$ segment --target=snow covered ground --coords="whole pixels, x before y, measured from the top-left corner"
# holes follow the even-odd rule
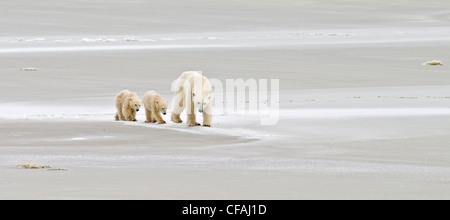
[[[0,2],[0,95],[0,199],[449,199],[450,194],[450,74],[447,63],[450,46],[450,3],[442,0],[429,1],[417,0],[400,3],[389,1],[242,1],[117,1],[43,0],[38,4],[30,0],[15,0]],[[200,70],[208,77],[226,84],[226,79],[279,79],[279,121],[274,125],[260,125],[266,114],[254,112],[244,113],[216,108],[212,128],[194,127],[170,123],[170,113],[165,116],[166,125],[146,124],[143,110],[138,113],[138,122],[115,122],[114,96],[120,91],[127,88],[142,97],[147,90],[155,90],[169,100],[173,97],[169,86],[182,72],[189,70]],[[17,164],[51,165],[55,170],[18,168]],[[423,66],[424,61],[443,60],[444,66]],[[263,100],[258,100],[259,107],[268,103]]]

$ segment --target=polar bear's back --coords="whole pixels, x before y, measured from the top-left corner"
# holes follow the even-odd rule
[[[116,97],[116,105],[118,106],[122,106],[125,101],[126,98],[132,94],[129,90],[122,90]]]
[[[156,96],[160,95],[155,92],[157,91],[152,90],[150,91],[149,91],[144,95],[143,99],[144,107],[147,109],[151,109],[153,105],[153,101],[155,100]]]
[[[186,71],[185,73],[184,71],[176,81],[173,88],[172,88],[175,93],[184,92],[184,90],[188,87],[186,87],[188,84],[191,90],[193,89],[195,84],[203,86],[198,88],[199,89],[208,90],[212,87],[208,79],[197,71]]]

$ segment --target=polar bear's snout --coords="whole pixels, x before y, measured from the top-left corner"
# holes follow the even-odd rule
[[[201,113],[203,113],[203,109],[201,109],[197,110]]]
[[[167,115],[166,114],[167,109],[164,107],[162,109],[161,107],[161,112],[163,115]]]

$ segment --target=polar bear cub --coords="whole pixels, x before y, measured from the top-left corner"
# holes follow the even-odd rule
[[[186,108],[187,116],[187,126],[197,126],[201,125],[196,121],[196,115],[195,110],[197,110],[203,114],[203,126],[211,127],[212,117],[212,87],[208,79],[196,71],[188,71],[182,73],[178,79],[172,84],[172,91],[174,91],[175,95],[172,101],[172,109],[171,120],[176,123],[182,123],[180,115]]]
[[[133,93],[127,90],[122,90],[116,97],[116,104],[117,112],[115,116],[115,120],[117,121],[121,120],[122,121],[137,121],[136,118],[136,112],[138,112],[141,106],[141,102],[139,98],[136,93]]]
[[[168,105],[168,101],[163,98],[158,94],[154,91],[149,91],[144,95],[143,102],[145,108],[146,114],[146,122],[149,123],[153,123],[157,122],[159,124],[163,124],[167,123],[162,119],[161,113],[165,116],[167,111]]]

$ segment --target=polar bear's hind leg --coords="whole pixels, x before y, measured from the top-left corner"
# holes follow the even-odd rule
[[[194,103],[191,103],[191,107],[190,112],[187,113],[187,125],[191,127],[196,126],[200,126],[200,123],[196,122],[196,115],[195,110]]]
[[[181,123],[183,122],[180,117],[180,114],[178,114],[172,113],[171,116],[171,121],[175,123]]]

